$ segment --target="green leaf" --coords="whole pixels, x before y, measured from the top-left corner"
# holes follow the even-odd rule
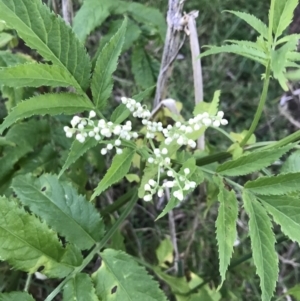
[[[278,159],[287,152],[295,146],[295,144],[291,144],[286,146],[279,148],[263,151],[258,151],[248,154],[242,156],[235,160],[228,161],[221,165],[217,168],[217,172],[223,175],[230,176],[239,176],[248,174],[261,169],[268,166]]]
[[[38,87],[42,86],[61,87],[66,87],[73,86],[80,92],[81,88],[74,79],[69,74],[65,69],[55,65],[40,64],[36,63],[32,63],[30,64],[18,65],[6,68],[0,69],[0,84],[12,87]]]
[[[300,172],[297,173],[280,174],[276,176],[270,176],[258,178],[257,180],[247,182],[244,187],[248,189],[252,192],[256,194],[267,195],[282,195],[291,192],[300,191],[299,180],[300,182]]]
[[[240,55],[251,59],[260,63],[264,65],[266,65],[267,57],[265,53],[257,50],[257,49],[245,46],[239,45],[225,45],[223,46],[209,46],[209,49],[202,53],[199,57],[200,58],[210,55],[214,54],[225,53],[232,53]]]
[[[20,64],[28,63],[29,59],[29,58],[24,55],[21,55],[17,53],[12,53],[9,51],[0,51],[0,67],[6,67],[15,65]]]
[[[147,6],[143,4],[136,2],[134,2],[128,3],[124,1],[120,1],[121,6],[125,5],[127,13],[132,16],[132,18],[136,20],[139,23],[149,24],[155,27],[155,28],[159,34],[162,41],[164,41],[164,40],[166,36],[166,32],[167,28],[165,18],[162,12],[155,8]]]
[[[128,109],[124,104],[120,104],[113,112],[111,116],[111,121],[115,123],[115,124],[119,124],[121,123],[129,117],[131,113]],[[131,97],[138,102],[140,102],[147,98],[151,96],[155,87],[156,86],[152,86],[137,94]]]
[[[99,142],[100,141],[98,141],[92,137],[87,137],[87,138],[84,143],[80,143],[76,138],[73,142],[68,155],[67,159],[64,164],[60,172],[58,177],[62,177],[60,176],[75,162],[82,156],[90,149],[96,146]]]
[[[34,301],[34,298],[33,300],[32,296],[25,292],[11,292],[9,293],[1,293],[0,296],[0,301]]]
[[[198,185],[204,181],[204,178],[203,173],[200,168],[196,165],[195,158],[190,158],[184,163],[179,171],[179,175],[180,175],[186,177],[190,181],[194,181]],[[175,198],[173,194],[176,190],[180,190],[178,186],[174,186],[172,189],[171,193],[171,197],[163,211],[162,211],[156,219],[157,220],[159,219],[168,213],[177,206],[180,202],[177,198]],[[188,190],[183,190],[182,192],[184,197],[185,197],[195,189],[190,189]],[[185,176],[184,169],[186,169],[187,167],[190,171],[190,173],[186,176]],[[181,183],[183,186],[184,188],[184,183]]]
[[[297,150],[291,154],[286,160],[283,164],[280,171],[282,173],[291,173],[300,172],[300,150]]]
[[[280,16],[279,22],[278,23],[278,27],[276,28],[276,32],[275,37],[278,38],[288,26],[289,26],[293,19],[294,11],[299,3],[298,0],[288,0],[284,1],[280,0],[277,0],[277,2],[280,1],[285,2],[285,5]],[[282,3],[281,6],[282,8]]]
[[[260,196],[259,198],[262,202],[267,211],[272,215],[275,222],[281,226],[282,232],[288,236],[292,240],[300,243],[300,239],[299,235],[300,231],[300,205],[299,198],[295,198],[290,196]]]
[[[12,40],[13,40],[14,36],[10,34],[3,32],[1,33],[0,34],[0,48],[1,48],[5,46]]]
[[[132,257],[123,252],[110,249],[106,249],[101,255],[102,263],[99,269],[92,276],[96,289],[96,293],[100,300],[105,301],[111,300],[120,301],[167,301],[166,297],[160,289],[158,285],[146,271],[143,267],[140,267]]]
[[[261,45],[258,41],[256,42],[255,42],[244,40],[226,40],[226,42],[240,46],[245,46],[256,49],[257,50],[263,52],[265,52],[265,48],[262,46],[265,44]]]
[[[246,22],[247,23],[261,35],[266,39],[268,39],[268,28],[266,24],[264,23],[259,19],[253,15],[252,14],[236,11],[227,10],[225,11],[235,15]]]
[[[118,60],[124,41],[124,36],[126,32],[127,19],[125,18],[122,25],[118,31],[104,47],[101,52],[97,60],[92,79],[91,86],[93,97],[94,102],[97,108],[101,109],[105,107],[108,99],[112,91],[113,84],[112,83],[112,75],[115,70],[117,66]]]
[[[168,262],[169,264],[173,263],[174,258],[173,254],[174,250],[173,244],[169,237],[168,237],[163,240],[160,243],[156,250],[156,256],[158,261],[158,265],[163,267],[167,267],[165,263]]]
[[[43,267],[42,273],[50,277],[56,277],[60,278],[65,276],[71,272],[82,263],[82,258],[80,253],[69,244],[65,250],[62,246],[56,234],[37,218],[26,213],[24,209],[20,208],[14,203],[0,196],[0,242],[1,240],[0,251],[1,260],[5,260],[15,268],[30,273],[34,273],[41,267]]]
[[[46,94],[35,96],[29,99],[18,104],[5,119],[4,121],[0,126],[0,135],[7,128],[17,121],[21,119],[30,117],[34,115],[45,115],[43,114],[56,115],[63,114],[70,115],[81,112],[86,110],[90,110],[94,108],[93,104],[84,97],[77,94],[69,93],[57,93],[55,94]]]
[[[110,167],[104,177],[100,182],[94,192],[91,198],[92,199],[99,195],[105,190],[112,185],[116,183],[126,176],[129,170],[132,162],[133,157],[135,153],[135,149],[131,149],[127,148],[128,149],[124,149],[122,154],[118,155],[118,154],[114,156],[112,163]]]
[[[24,206],[28,206],[32,212],[48,223],[54,230],[81,249],[88,249],[102,238],[104,233],[104,226],[99,214],[92,204],[86,200],[84,196],[79,195],[75,189],[67,182],[59,181],[56,175],[45,174],[36,179],[33,175],[18,176],[13,181],[11,186]]]
[[[75,33],[82,42],[84,42],[86,38],[95,28],[99,26],[105,21],[107,17],[109,17],[112,10],[117,4],[118,6],[118,1],[102,0],[99,3],[99,0],[85,0],[83,4],[76,14],[73,20],[73,29]]]
[[[243,194],[244,207],[249,217],[249,229],[254,263],[256,267],[257,273],[260,278],[260,285],[262,293],[262,301],[270,301],[273,295],[275,288],[278,275],[278,258],[275,249],[275,237],[272,229],[272,225],[269,217],[266,211],[262,206],[250,192],[244,189]]]
[[[274,0],[274,11],[272,14],[271,9],[269,13],[269,18],[273,19],[271,23],[272,23],[272,30],[274,34],[276,34],[279,22],[287,0],[281,1],[283,0]]]
[[[221,287],[225,279],[226,272],[230,263],[230,260],[232,256],[234,243],[237,237],[236,223],[238,216],[238,202],[234,191],[228,191],[223,183],[222,178],[215,176],[214,179],[219,188],[218,200],[220,203],[218,214],[218,217],[216,221],[216,232],[218,244],[219,258],[219,266],[221,278],[221,283],[219,287]]]
[[[72,278],[65,284],[63,292],[63,301],[72,301],[70,300],[79,301],[99,301],[99,300],[96,295],[95,290],[93,286],[91,278],[86,274],[81,273],[76,275],[76,276]]]
[[[11,28],[17,30],[18,34],[26,43],[30,47],[37,50],[41,56],[68,71],[70,75],[74,77],[79,86],[84,90],[88,87],[91,67],[90,60],[86,51],[83,46],[76,37],[72,30],[60,16],[50,12],[49,8],[39,0],[0,0],[0,19],[4,20]]]
[[[134,47],[132,55],[131,60],[132,71],[135,79],[135,81],[141,88],[145,89],[155,84],[155,81],[151,65],[151,61],[149,56],[145,50],[143,45],[139,45],[135,47]]]

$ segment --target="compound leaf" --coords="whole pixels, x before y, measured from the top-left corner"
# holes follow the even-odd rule
[[[270,301],[273,295],[275,288],[278,275],[278,258],[275,249],[275,237],[272,229],[272,225],[269,217],[265,209],[249,191],[244,190],[243,195],[244,207],[250,219],[249,222],[249,229],[254,263],[256,267],[257,273],[260,279],[260,285],[262,293],[262,301]]]
[[[56,175],[45,174],[36,179],[31,175],[19,176],[13,179],[12,187],[20,200],[24,205],[29,207],[31,211],[43,219],[56,231],[63,236],[69,241],[81,249],[89,249],[94,244],[101,239],[104,233],[104,225],[97,211],[91,203],[86,200],[84,196],[79,195],[75,189],[68,183],[63,181],[59,181]]]
[[[111,300],[120,301],[165,301],[167,300],[163,293],[159,288],[157,283],[149,276],[144,268],[139,266],[136,261],[124,252],[111,249],[106,249],[101,255],[102,263],[99,269],[91,276],[95,284],[96,293],[100,300],[105,301]]]

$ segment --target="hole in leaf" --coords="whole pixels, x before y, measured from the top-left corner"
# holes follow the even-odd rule
[[[111,289],[111,294],[113,294],[117,292],[117,288],[119,287],[115,286]]]
[[[37,271],[40,272],[42,272],[43,271],[45,267],[44,266],[40,266]]]

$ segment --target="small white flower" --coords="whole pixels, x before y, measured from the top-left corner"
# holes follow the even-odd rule
[[[181,126],[181,122],[177,121],[175,124],[175,127],[179,128]]]
[[[183,145],[184,143],[184,141],[181,135],[177,140],[177,144],[179,145]]]
[[[138,138],[138,133],[134,132],[133,131],[132,136],[135,140],[136,139]]]
[[[162,197],[164,193],[163,189],[159,189],[157,193],[158,197]]]
[[[148,183],[144,185],[144,190],[149,191],[151,191],[151,187]]]
[[[228,123],[228,121],[226,119],[222,119],[221,122],[222,125],[227,125]]]
[[[117,148],[116,151],[117,154],[122,154],[123,152],[123,150],[119,148]]]
[[[89,114],[89,118],[94,118],[96,115],[95,111],[91,110]]]
[[[104,155],[108,154],[107,153],[107,149],[106,148],[102,148],[101,150],[101,154]]]
[[[117,139],[116,141],[115,139],[115,144],[116,146],[120,146],[121,144],[121,140]]]
[[[143,199],[145,199],[143,200],[147,202],[152,200],[152,196],[150,193],[149,195],[145,195]]]
[[[170,177],[174,177],[174,172],[172,170],[168,170],[167,173],[168,176]]]
[[[224,112],[223,111],[219,111],[217,114],[217,117],[221,119],[224,117]]]
[[[67,132],[66,135],[67,138],[71,138],[73,134],[72,132]]]
[[[113,131],[113,132],[115,135],[119,135],[121,132],[121,126],[120,125],[116,125]]]
[[[101,136],[97,134],[95,136],[95,140],[97,140],[97,141],[101,140]]]
[[[212,122],[213,121],[209,118],[203,118],[203,120],[202,121],[205,126],[210,126]]]
[[[166,139],[165,142],[166,145],[170,145],[172,142],[173,141],[172,138],[170,138],[170,137]]]
[[[163,187],[171,188],[174,187],[175,184],[174,181],[167,181],[163,183]]]
[[[192,187],[190,187],[190,183],[186,183],[183,189],[184,190],[188,190]]]
[[[214,128],[215,127],[219,127],[221,123],[220,122],[219,120],[215,120],[213,123]]]
[[[107,143],[107,148],[108,150],[112,150],[113,149],[113,145],[109,143],[108,145]]]
[[[71,125],[74,127],[80,122],[81,118],[78,116],[74,116],[71,121]]]
[[[190,169],[189,168],[185,168],[184,171],[185,175],[188,175],[190,173]]]
[[[189,141],[188,139],[188,145],[193,148],[195,148],[197,146],[196,142],[190,139]]]
[[[124,104],[128,103],[127,102],[127,98],[125,97],[121,97],[121,102]]]
[[[96,133],[99,133],[100,129],[98,127],[94,127],[93,131]]]
[[[155,150],[154,148],[154,154],[157,156],[161,155],[160,154],[160,150],[156,148]]]
[[[71,129],[67,126],[63,126],[65,127],[63,128],[66,133],[70,132]]]
[[[186,133],[192,133],[193,131],[192,127],[188,126],[187,126],[185,130]]]
[[[182,175],[181,177],[180,175],[179,180],[183,182],[184,180],[185,182],[185,179]]]
[[[180,201],[184,200],[183,199],[183,194],[181,190],[177,190],[179,191],[176,191],[173,193],[174,197],[178,199]]]
[[[152,179],[151,178],[148,182],[153,188],[156,184],[156,181]]]
[[[195,183],[197,182],[192,181],[188,183],[190,184],[189,185],[191,188],[195,188],[197,184]]]
[[[171,163],[171,159],[168,157],[167,156],[164,160],[167,165],[169,165]]]
[[[171,130],[173,128],[172,125],[168,125],[167,128],[169,130]]]
[[[88,134],[89,137],[94,137],[95,136],[95,132],[94,131],[90,131]]]
[[[200,129],[200,125],[199,124],[195,124],[194,126],[194,130],[197,131]]]
[[[84,129],[84,125],[80,123],[78,126],[78,128],[79,130],[83,130]]]
[[[147,161],[148,161],[149,165],[150,164],[154,163],[154,158],[150,157],[149,157]]]
[[[82,121],[81,119],[80,125],[81,123],[84,127],[85,126],[87,125],[87,121],[83,119]]]
[[[161,152],[163,155],[167,155],[168,153],[168,152],[167,148],[163,148]]]

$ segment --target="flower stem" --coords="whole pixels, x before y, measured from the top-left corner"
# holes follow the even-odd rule
[[[255,130],[261,117],[265,103],[266,102],[269,85],[270,79],[271,69],[270,64],[270,60],[267,64],[264,81],[263,88],[258,107],[251,125],[250,128],[247,133],[243,140],[241,141],[240,145],[241,147],[245,146],[249,139],[251,137]]]

